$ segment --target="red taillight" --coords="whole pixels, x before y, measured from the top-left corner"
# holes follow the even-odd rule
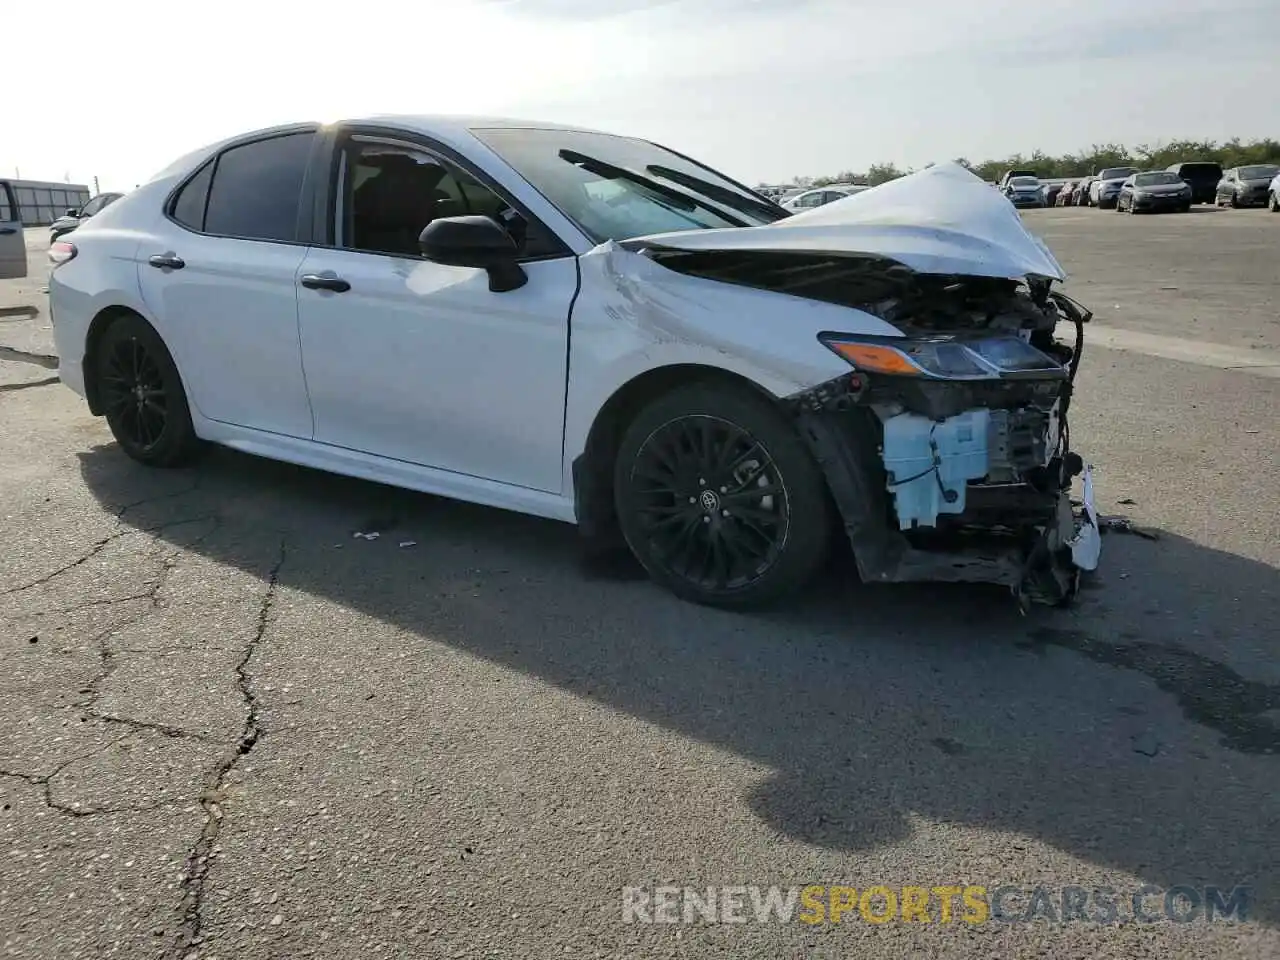
[[[66,241],[56,241],[51,244],[48,254],[49,261],[55,266],[63,264],[73,259],[77,254],[77,248],[72,242]]]

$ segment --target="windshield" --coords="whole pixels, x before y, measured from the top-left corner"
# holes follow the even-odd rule
[[[659,233],[701,229],[763,225],[789,216],[786,211],[720,174],[674,152],[645,141],[606,134],[558,129],[505,128],[473,128],[472,132],[595,241],[618,240]]]
[[[1118,167],[1116,168],[1106,168],[1098,175],[1098,179],[1108,180],[1111,179],[1123,179],[1137,172],[1131,167]]]
[[[1244,166],[1239,169],[1239,178],[1245,180],[1255,180],[1270,179],[1280,172],[1280,166],[1267,164],[1269,165],[1260,165]]]
[[[1183,181],[1176,174],[1169,172],[1151,172],[1137,175],[1134,179],[1134,186],[1147,186],[1163,184],[1181,184]]]
[[[1010,185],[1016,188],[1035,188],[1039,186],[1039,181],[1034,177],[1019,176],[1011,179]]]

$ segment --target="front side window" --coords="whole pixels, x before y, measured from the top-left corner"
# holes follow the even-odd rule
[[[418,237],[432,221],[447,217],[477,215],[491,217],[504,227],[516,241],[518,257],[529,258],[561,253],[561,245],[539,224],[533,224],[497,193],[454,164],[419,148],[354,139],[344,149],[341,157],[337,227],[338,245],[347,249],[406,257],[420,257]]]
[[[204,221],[204,233],[248,239],[291,241],[296,240],[302,188],[314,134],[307,132],[275,137],[246,144],[228,149],[219,156],[213,171]]]
[[[780,220],[789,213],[708,168],[657,145],[641,140],[593,132],[545,128],[479,128],[471,131],[587,235],[597,242],[686,230],[759,225]]]

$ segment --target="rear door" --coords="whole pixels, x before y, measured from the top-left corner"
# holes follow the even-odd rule
[[[138,269],[143,296],[176,360],[196,410],[213,421],[309,440],[313,427],[301,363],[295,278],[306,252],[300,223],[308,164],[317,139],[313,129],[272,135],[230,146],[191,176],[171,198],[159,225],[138,250]]]
[[[27,257],[23,229],[17,206],[15,193],[8,182],[0,181],[0,280],[23,278],[27,276]]]

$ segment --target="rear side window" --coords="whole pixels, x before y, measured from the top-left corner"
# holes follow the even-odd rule
[[[8,183],[0,182],[0,222],[13,222],[17,220],[11,196],[10,188]]]
[[[251,239],[295,241],[303,182],[314,134],[307,132],[276,137],[231,148],[220,155],[214,168],[204,220],[204,233]]]
[[[176,221],[193,230],[203,232],[204,228],[205,210],[215,161],[210,160],[180,190],[173,202],[170,214]]]

